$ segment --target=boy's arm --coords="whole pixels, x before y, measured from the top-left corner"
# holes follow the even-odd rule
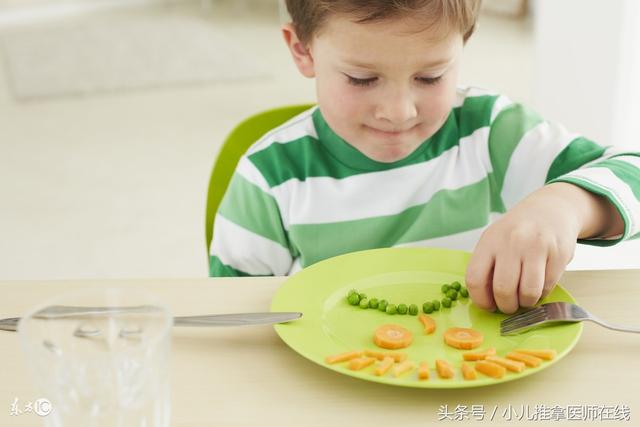
[[[210,250],[210,276],[257,276],[286,275],[292,266],[293,257],[289,249],[288,237],[282,223],[277,202],[259,173],[246,157],[242,157],[216,215],[214,225],[214,233]]]
[[[467,284],[474,302],[485,309],[498,309],[506,313],[512,313],[520,306],[532,306],[550,291],[573,256],[577,241],[600,245],[610,245],[627,238],[637,237],[640,232],[640,153],[617,154],[581,137],[568,133],[562,128],[543,121],[518,105],[499,114],[491,128],[490,149],[496,192],[506,213],[486,230],[477,245],[467,270]]]

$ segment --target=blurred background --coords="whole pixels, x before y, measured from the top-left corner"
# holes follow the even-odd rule
[[[207,275],[207,254],[204,242],[205,198],[210,171],[223,139],[236,124],[251,114],[277,106],[314,101],[314,82],[299,76],[280,37],[279,26],[287,16],[278,0],[0,0],[0,279],[114,278],[133,277],[194,277]],[[640,80],[640,34],[640,2],[632,0],[485,0],[479,28],[466,47],[461,83],[492,89],[536,108],[542,115],[602,143],[640,152]],[[570,269],[640,268],[640,240],[608,248],[579,247]]]

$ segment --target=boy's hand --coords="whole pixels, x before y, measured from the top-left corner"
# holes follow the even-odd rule
[[[501,218],[485,230],[476,246],[467,268],[466,282],[471,298],[479,307],[490,310],[498,309],[507,314],[515,312],[520,306],[531,307],[550,292],[572,258],[578,238],[622,233],[624,225],[617,210],[607,200],[570,184],[555,182],[538,190],[516,205]]]

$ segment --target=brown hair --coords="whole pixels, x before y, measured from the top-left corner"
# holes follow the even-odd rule
[[[481,0],[286,0],[287,9],[292,19],[298,38],[304,45],[308,45],[321,28],[331,14],[344,14],[354,16],[354,22],[363,23],[381,21],[391,18],[402,17],[426,18],[425,23],[427,27],[444,24],[448,31],[455,29],[460,31],[465,41],[471,36],[475,27]]]

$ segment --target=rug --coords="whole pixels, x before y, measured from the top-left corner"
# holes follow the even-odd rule
[[[237,82],[270,76],[264,60],[259,58],[259,53],[247,49],[224,35],[224,30],[209,21],[191,16],[154,16],[150,17],[132,17],[69,25],[63,27],[10,33],[0,38],[8,80],[15,97],[19,99],[91,94],[95,93],[175,85],[230,82]]]

